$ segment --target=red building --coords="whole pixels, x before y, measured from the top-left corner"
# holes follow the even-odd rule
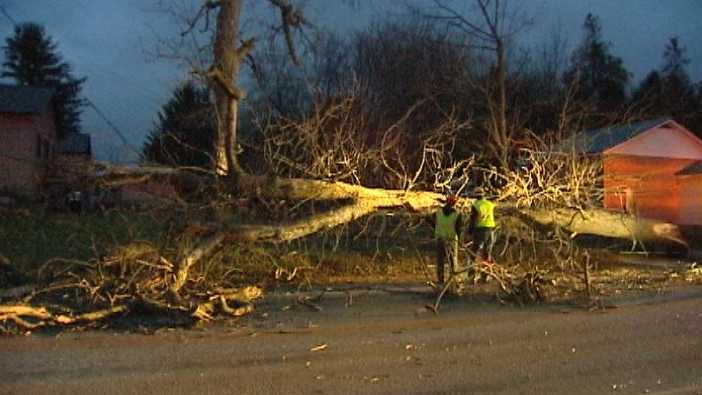
[[[627,211],[636,215],[681,225],[702,225],[702,140],[684,127],[671,119],[657,119],[584,132],[576,138],[576,148],[581,152],[601,155],[603,161],[604,179],[604,207],[612,210]]]
[[[57,137],[53,118],[52,92],[49,88],[5,85],[0,84],[0,190],[32,194],[36,192],[46,176],[47,164],[54,155]]]

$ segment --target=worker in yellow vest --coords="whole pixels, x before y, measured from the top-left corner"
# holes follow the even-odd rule
[[[436,263],[437,273],[437,280],[439,285],[443,284],[446,279],[445,273],[447,268],[453,273],[458,272],[458,246],[459,240],[463,226],[463,220],[460,212],[456,210],[455,205],[457,201],[457,196],[450,194],[445,197],[443,206],[436,211],[434,218],[434,234],[437,241],[437,259]],[[448,260],[449,264],[446,264]]]
[[[469,232],[472,236],[472,252],[476,259],[481,258],[491,262],[492,260],[492,252],[495,241],[495,231],[496,223],[494,213],[495,207],[494,203],[485,198],[485,191],[482,187],[478,187],[473,191],[476,199],[473,203],[470,217],[469,228]]]

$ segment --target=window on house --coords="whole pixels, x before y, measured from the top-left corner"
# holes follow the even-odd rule
[[[43,142],[43,159],[48,160],[50,159],[50,144],[48,140],[44,139]]]
[[[35,154],[37,159],[45,160],[49,160],[51,157],[51,153],[52,149],[50,141],[38,134],[36,141]]]

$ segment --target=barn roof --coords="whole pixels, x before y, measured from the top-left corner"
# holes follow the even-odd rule
[[[689,165],[676,173],[674,174],[679,175],[691,175],[702,174],[702,161],[698,161]]]
[[[52,89],[44,87],[10,85],[0,84],[0,113],[9,113],[32,114],[44,112],[48,107],[53,94]]]
[[[91,154],[91,136],[87,134],[83,133],[77,133],[69,133],[59,144],[58,149],[60,153],[65,154]]]
[[[670,118],[657,118],[659,119],[648,120],[637,122],[621,124],[603,128],[586,130],[574,136],[574,142],[571,140],[568,144],[573,144],[576,152],[595,154],[599,154],[628,140],[650,129],[655,128],[672,121]]]

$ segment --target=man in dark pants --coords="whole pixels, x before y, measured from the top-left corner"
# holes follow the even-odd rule
[[[485,190],[479,186],[474,192],[476,199],[473,203],[470,218],[469,231],[472,236],[473,245],[472,251],[476,261],[480,258],[492,263],[492,252],[495,241],[495,236],[494,231],[496,224],[494,214],[495,204],[485,198]]]
[[[442,285],[446,280],[446,261],[448,260],[450,273],[455,273],[458,269],[458,243],[463,225],[462,215],[454,208],[457,201],[456,195],[447,195],[444,206],[437,210],[434,217],[434,234],[437,241],[437,259],[436,264],[438,285]]]

